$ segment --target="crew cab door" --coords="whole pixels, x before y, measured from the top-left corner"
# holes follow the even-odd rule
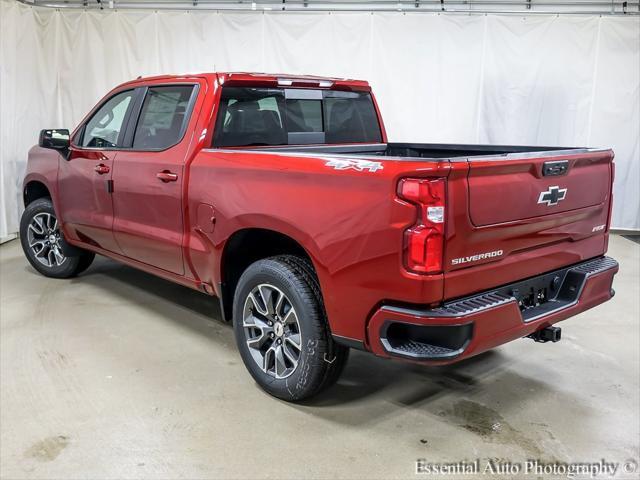
[[[192,138],[187,129],[199,88],[192,82],[167,85],[151,85],[144,87],[136,103],[134,117],[137,121],[131,123],[126,141],[131,147],[119,153],[114,163],[113,180],[114,235],[125,256],[176,274],[184,274],[183,253],[182,247],[184,230],[183,205],[183,192],[185,183],[185,161]]]
[[[136,95],[135,89],[128,89],[116,93],[99,105],[73,136],[67,161],[61,161],[58,174],[58,201],[66,233],[73,239],[116,253],[121,253],[112,231],[113,217],[113,208],[111,194],[111,184],[114,160],[122,148],[127,123],[134,106]]]

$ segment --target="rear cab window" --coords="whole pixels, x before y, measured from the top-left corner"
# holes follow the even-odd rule
[[[380,143],[382,138],[378,117],[370,93],[312,89],[234,87],[223,87],[213,141],[213,147],[262,146],[353,143]]]

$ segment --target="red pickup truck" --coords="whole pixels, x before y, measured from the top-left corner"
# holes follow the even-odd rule
[[[208,74],[139,78],[113,89],[74,130],[42,130],[38,146],[31,148],[24,186],[25,209],[20,228],[22,247],[31,266],[48,277],[67,278],[83,272],[98,253],[218,298],[224,318],[231,321],[243,361],[256,382],[273,396],[292,401],[309,397],[335,382],[345,364],[350,347],[368,351],[380,356],[428,364],[457,362],[517,338],[528,337],[540,342],[560,340],[560,329],[551,325],[610,299],[617,262],[606,256],[614,169],[612,151],[583,148],[395,143],[388,142],[378,106],[367,82],[330,78],[238,73]]]

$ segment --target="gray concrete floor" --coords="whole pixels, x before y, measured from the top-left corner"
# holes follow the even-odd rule
[[[24,260],[17,240],[0,246],[1,350],[1,478],[413,478],[417,458],[435,462],[496,458],[517,463],[533,457],[548,461],[594,462],[603,459],[614,462],[639,461],[639,291],[640,246],[617,235],[611,239],[610,254],[622,264],[614,286],[618,294],[612,301],[564,322],[562,342],[542,345],[523,339],[452,367],[426,368],[396,363],[355,351],[338,385],[308,404],[294,405],[277,401],[262,392],[245,371],[233,342],[231,327],[219,320],[219,308],[211,298],[101,258],[81,277],[66,281],[47,279],[37,274]],[[637,478],[637,474],[617,478]]]

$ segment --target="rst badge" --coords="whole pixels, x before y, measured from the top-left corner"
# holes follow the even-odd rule
[[[566,197],[567,192],[567,188],[562,189],[558,186],[551,186],[548,190],[540,193],[537,204],[545,204],[548,206],[552,206],[556,205]]]

